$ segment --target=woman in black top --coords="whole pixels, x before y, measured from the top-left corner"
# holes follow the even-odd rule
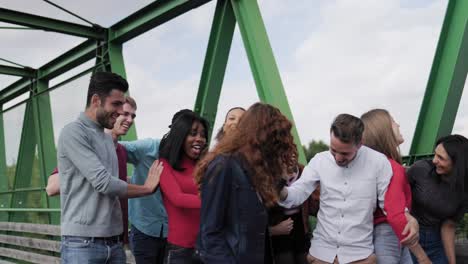
[[[319,186],[306,201],[301,205],[297,207],[288,209],[278,205],[269,209],[269,232],[271,236],[271,247],[275,264],[304,264],[308,263],[306,258],[310,245],[310,241],[311,235],[309,223],[309,216],[312,215],[316,217],[319,209],[319,202],[320,188]],[[295,160],[292,167],[289,168],[287,174],[283,176],[285,180],[284,184],[289,186],[299,179],[304,167]]]
[[[431,260],[434,264],[445,263],[455,263],[455,226],[457,221],[461,220],[468,209],[468,199],[464,184],[468,179],[468,139],[459,135],[450,135],[439,139],[436,144],[434,160],[431,161],[427,160],[422,160],[415,163],[408,171],[408,176],[412,191],[413,196],[412,213],[416,218],[420,225],[420,243]]]

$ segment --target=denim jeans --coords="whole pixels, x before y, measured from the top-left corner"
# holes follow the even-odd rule
[[[95,238],[72,236],[62,236],[61,247],[61,263],[66,264],[126,264],[126,256],[122,245],[122,241],[115,242],[105,241]]]
[[[133,226],[131,226],[130,235],[129,237],[130,241],[130,247],[135,258],[136,264],[163,264],[164,258],[165,249],[167,242],[166,238],[160,237],[155,237],[147,235],[142,232]]]
[[[408,247],[403,247],[399,242],[399,240],[395,233],[391,227],[388,223],[380,223],[374,227],[373,237],[374,243],[374,249],[377,259],[377,263],[394,264],[409,264],[413,263]]]
[[[166,246],[166,251],[164,264],[201,264],[201,262],[198,258],[198,257],[194,248],[186,248],[175,245],[168,243],[167,248]]]
[[[447,264],[448,262],[444,249],[439,227],[420,227],[419,233],[420,235],[419,242],[433,264]],[[413,256],[414,263],[418,263],[415,257]]]

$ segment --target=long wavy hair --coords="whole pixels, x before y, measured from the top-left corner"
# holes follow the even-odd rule
[[[363,134],[362,141],[364,145],[386,155],[388,157],[396,161],[401,164],[402,161],[397,138],[394,134],[392,126],[392,118],[387,110],[381,109],[374,109],[367,112],[361,116],[361,119],[364,124],[364,130]]]
[[[283,172],[288,165],[297,155],[297,150],[291,132],[292,124],[277,108],[268,104],[258,103],[254,103],[244,114],[236,128],[232,133],[227,133],[221,140],[197,165],[195,176],[196,182],[200,186],[205,172],[211,161],[217,156],[221,154],[236,154],[242,157],[248,167],[247,170],[253,186],[263,199],[264,204],[268,207],[273,207],[278,200],[278,194],[275,186],[281,179]]]

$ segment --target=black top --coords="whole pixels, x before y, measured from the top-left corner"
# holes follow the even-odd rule
[[[435,165],[429,160],[422,160],[415,163],[407,172],[408,178],[412,191],[412,214],[417,220],[422,227],[439,227],[444,220],[450,219],[456,222],[462,219],[464,214],[468,208],[468,198],[466,194],[457,192],[451,187],[449,182],[443,179],[435,172]]]

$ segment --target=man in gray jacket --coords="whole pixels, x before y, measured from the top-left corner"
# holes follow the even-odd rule
[[[121,236],[123,232],[122,225],[122,219],[119,198],[145,196],[153,193],[159,183],[159,177],[163,166],[157,161],[152,165],[147,179],[143,185],[133,185],[119,179],[118,174],[118,162],[112,137],[104,132],[104,128],[112,129],[120,113],[125,102],[124,94],[128,89],[128,84],[123,78],[116,74],[104,72],[100,72],[92,75],[88,91],[86,109],[77,119],[64,127],[61,132],[58,143],[58,168],[61,174],[60,178],[61,218],[62,247],[61,251],[62,263],[125,263],[126,261],[122,245]]]

